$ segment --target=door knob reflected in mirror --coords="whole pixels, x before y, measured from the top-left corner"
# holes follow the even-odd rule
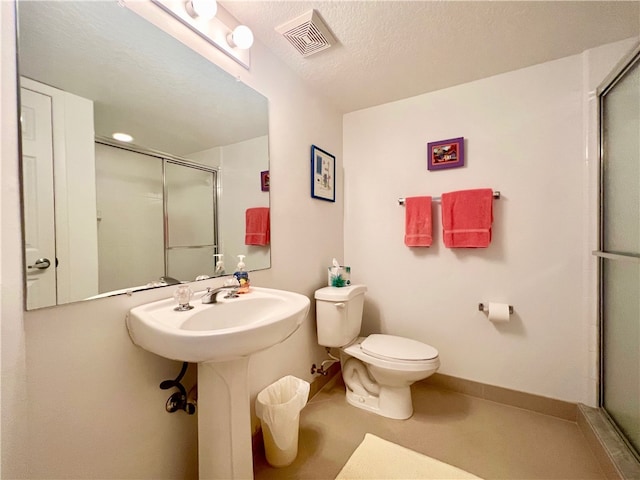
[[[37,260],[36,260],[33,265],[30,265],[26,268],[31,269],[39,269],[43,270],[49,268],[50,264],[50,260],[46,258],[41,258]]]

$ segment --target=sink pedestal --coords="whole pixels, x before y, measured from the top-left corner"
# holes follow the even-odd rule
[[[250,398],[248,384],[248,368],[249,356],[226,361],[204,362],[198,364],[198,399],[197,403],[199,476],[200,480],[225,479],[253,479],[253,463],[250,412]]]

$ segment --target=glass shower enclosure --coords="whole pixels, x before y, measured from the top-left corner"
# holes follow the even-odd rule
[[[164,276],[183,281],[193,281],[200,275],[214,276],[214,254],[219,253],[218,202],[219,193],[217,168],[135,147],[113,145],[103,138],[96,142],[96,188],[98,224],[99,288],[100,293],[150,284]]]
[[[600,208],[600,250],[596,253],[600,263],[601,382],[600,403],[612,423],[638,458],[640,450],[640,49],[637,49],[629,61],[613,72],[605,86],[599,91],[601,167],[600,182],[601,191]]]

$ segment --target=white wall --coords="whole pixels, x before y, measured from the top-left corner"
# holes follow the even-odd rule
[[[583,111],[587,95],[583,87],[583,56],[579,55],[349,114],[344,118],[345,218],[345,263],[352,266],[352,281],[369,285],[365,309],[365,330],[409,336],[435,346],[441,354],[441,373],[494,385],[575,402],[588,400],[587,376],[589,319],[584,316],[583,253],[590,243],[583,236],[585,201],[585,138]],[[494,202],[493,241],[488,249],[450,249],[443,247],[439,203],[434,209],[434,246],[410,249],[403,245],[404,209],[398,205],[397,198],[424,194],[438,196],[443,192],[488,186],[503,193],[501,199]],[[426,142],[465,136],[465,168],[429,172],[426,167]],[[516,310],[509,324],[492,324],[478,309],[479,301],[512,304]],[[619,48],[604,60],[611,66],[625,50]]]
[[[171,415],[163,411],[168,392],[158,389],[159,381],[176,376],[181,365],[146,352],[132,345],[125,327],[125,313],[133,306],[173,295],[172,287],[24,313],[21,307],[22,283],[17,155],[17,139],[12,2],[0,2],[2,33],[2,134],[1,151],[2,209],[2,244],[1,269],[2,297],[2,474],[7,478],[114,478],[125,479],[196,478],[196,419],[179,413]],[[322,99],[309,93],[298,78],[258,43],[252,49],[252,68],[250,73],[233,63],[200,38],[193,41],[209,58],[269,98],[272,231],[272,269],[251,274],[252,284],[292,290],[311,296],[326,280],[325,268],[332,257],[343,257],[343,199],[339,194],[336,204],[310,199],[309,168],[310,144],[317,144],[336,155],[341,173],[342,133],[341,116]],[[262,388],[288,373],[311,381],[310,366],[324,359],[324,351],[316,345],[313,313],[298,332],[281,345],[255,356],[250,363],[250,386],[253,398]],[[145,9],[161,23],[166,22],[166,14],[154,13],[157,7],[140,2],[135,8]],[[195,37],[178,25],[173,32],[186,38]],[[223,280],[210,280],[197,286],[220,285]],[[338,178],[341,193],[341,174]]]

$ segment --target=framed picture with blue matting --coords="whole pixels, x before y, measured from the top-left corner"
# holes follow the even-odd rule
[[[311,197],[328,201],[335,202],[335,156],[312,144],[311,149]]]

